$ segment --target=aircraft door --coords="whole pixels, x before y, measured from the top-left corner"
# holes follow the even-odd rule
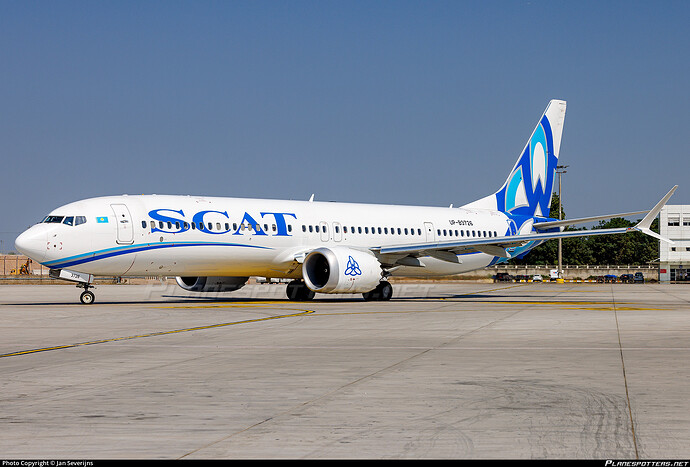
[[[319,223],[319,229],[320,233],[321,241],[326,242],[329,240],[328,226],[327,223],[323,221]]]
[[[429,222],[425,222],[424,225],[426,238],[426,242],[434,242],[435,239],[434,230],[433,224]]]
[[[133,243],[134,237],[134,228],[129,210],[125,204],[111,204],[111,207],[115,215],[117,230],[117,244],[129,244]]]

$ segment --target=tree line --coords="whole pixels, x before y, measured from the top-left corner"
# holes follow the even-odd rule
[[[640,232],[622,234],[579,237],[562,239],[562,265],[595,265],[618,264],[644,265],[659,260],[659,241]],[[545,264],[554,265],[558,263],[558,240],[549,240],[533,249],[522,258],[512,258],[507,264],[522,265],[541,265]],[[636,222],[629,221],[623,218],[613,218],[607,221],[601,221],[591,230],[635,226]],[[558,219],[559,198],[555,192],[552,196],[550,217]],[[651,225],[651,230],[659,233],[659,221],[657,217]],[[567,231],[582,230],[588,230],[585,228],[566,227]],[[566,219],[563,209],[561,208],[562,218]]]

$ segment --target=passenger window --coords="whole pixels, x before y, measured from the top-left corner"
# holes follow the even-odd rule
[[[369,229],[370,228],[366,227],[363,229],[365,230],[365,234],[369,234]]]
[[[310,224],[308,229],[311,234],[313,231],[313,226],[311,225]]]
[[[169,230],[172,229],[172,224],[171,222],[167,222],[167,226]]]
[[[288,228],[288,232],[292,232],[292,225],[290,224],[286,227]]]
[[[315,232],[318,233],[319,233],[319,227],[317,224],[315,227]]]
[[[302,225],[302,231],[305,232],[306,232],[306,226],[304,225]]]
[[[142,221],[141,224],[142,224],[142,228],[146,228],[147,224],[146,225],[146,221]]]
[[[64,221],[63,222],[64,224],[72,226],[74,223],[74,217],[72,216],[68,216],[70,217],[65,217]]]
[[[221,229],[221,225],[222,224],[218,223],[216,225],[216,230],[220,231]]]
[[[183,226],[184,230],[188,230],[189,228],[189,224],[187,222],[183,222]]]
[[[196,226],[195,222],[192,222],[191,225],[192,230],[196,230]]]

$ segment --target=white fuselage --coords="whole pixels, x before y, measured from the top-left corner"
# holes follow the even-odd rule
[[[422,244],[480,237],[503,236],[509,229],[509,218],[501,212],[492,210],[323,202],[159,195],[128,196],[124,195],[89,199],[67,204],[51,212],[46,221],[33,226],[18,238],[17,247],[37,261],[49,267],[96,275],[137,276],[257,276],[280,278],[300,278],[299,255],[324,246],[343,246],[358,250],[367,250],[388,245]],[[399,266],[391,270],[391,274],[416,276],[455,274],[483,268],[497,260],[494,256],[478,252],[459,255],[457,263],[424,256],[424,267]],[[77,226],[76,218],[84,219]]]

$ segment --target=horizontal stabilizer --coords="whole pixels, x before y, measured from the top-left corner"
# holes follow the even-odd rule
[[[624,218],[639,215],[645,215],[650,211],[638,211],[634,212],[622,213],[573,219],[552,221],[534,223],[534,228],[538,230],[545,230],[557,227],[567,226],[615,218]]]
[[[523,234],[495,237],[482,237],[445,242],[423,243],[400,245],[383,246],[371,249],[380,255],[389,254],[404,254],[414,256],[430,256],[452,262],[452,257],[457,252],[477,251],[503,258],[511,257],[506,249],[524,246],[529,242],[563,238],[569,238],[617,234],[639,231],[665,242],[674,243],[669,240],[650,230],[651,223],[658,215],[660,211],[677,188],[675,185],[646,215],[636,226],[604,229],[580,230]]]

